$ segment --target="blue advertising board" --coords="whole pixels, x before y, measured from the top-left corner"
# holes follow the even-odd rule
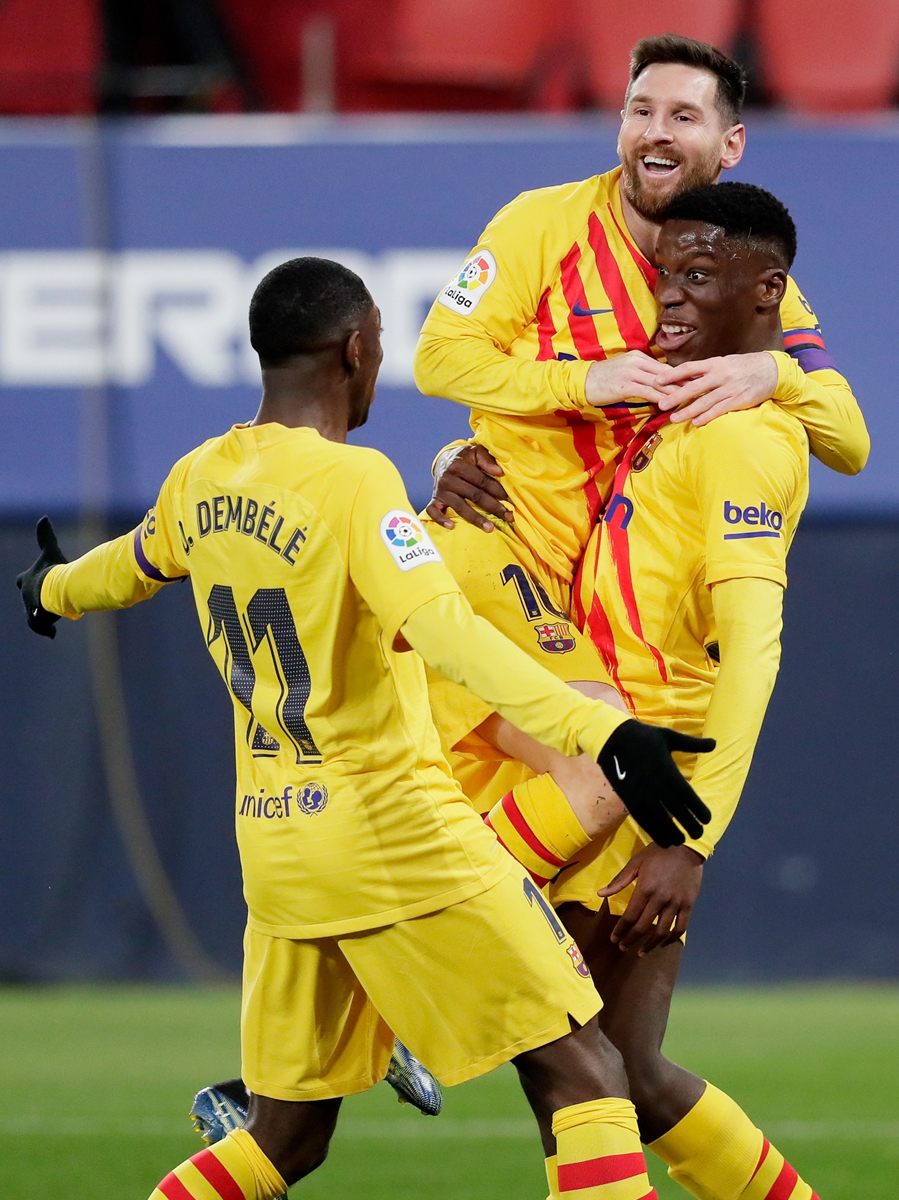
[[[338,258],[362,273],[383,311],[385,356],[377,405],[357,440],[377,446],[396,460],[417,503],[428,494],[430,460],[442,444],[467,432],[467,413],[454,403],[418,395],[412,380],[412,354],[423,315],[495,211],[521,190],[588,176],[616,165],[615,125],[595,120],[398,118],[329,120],[253,116],[170,119],[109,124],[2,122],[0,130],[0,410],[6,432],[0,466],[0,514],[12,516],[99,502],[129,513],[149,505],[172,462],[197,443],[254,414],[259,373],[245,335],[247,302],[257,280],[276,262],[305,251]],[[889,251],[899,231],[899,170],[896,123],[808,128],[761,119],[750,122],[748,151],[735,176],[764,184],[788,203],[799,226],[800,250],[794,274],[820,317],[832,355],[856,388],[875,442],[870,464],[859,479],[845,479],[815,465],[810,511],[829,514],[899,513],[899,483],[888,447],[899,431],[888,354],[899,305],[899,287]]]

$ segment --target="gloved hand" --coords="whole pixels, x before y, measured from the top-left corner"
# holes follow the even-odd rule
[[[55,624],[60,618],[42,607],[40,600],[41,588],[44,578],[51,567],[68,561],[59,548],[54,530],[48,517],[44,516],[39,521],[36,528],[37,540],[42,553],[29,569],[19,575],[16,580],[17,587],[21,590],[29,627],[36,633],[53,639],[56,635]]]
[[[685,842],[684,832],[675,823],[675,818],[690,837],[697,838],[702,834],[703,825],[711,820],[711,813],[686,780],[671,757],[671,752],[704,753],[715,749],[715,739],[691,737],[666,728],[652,726],[630,719],[616,728],[599,754],[599,764],[631,815],[657,845],[664,848]]]

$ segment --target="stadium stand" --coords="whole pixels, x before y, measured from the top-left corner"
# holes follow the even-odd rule
[[[899,93],[899,0],[861,0],[851,7],[808,0],[757,0],[698,0],[673,16],[660,11],[656,0],[635,0],[627,6],[604,0],[380,0],[194,0],[4,0],[0,5],[0,114],[49,115],[260,110],[282,112],[404,112],[619,110],[626,84],[628,51],[640,37],[674,31],[733,50],[751,71],[750,104],[773,103],[795,112],[862,112],[891,108]]]
[[[884,109],[895,100],[899,70],[899,0],[858,0],[853,5],[822,4],[812,0],[759,0],[757,15],[761,63],[767,86],[774,100],[798,111],[856,111]]]
[[[670,11],[660,7],[655,0],[634,0],[625,6],[613,0],[574,0],[579,43],[586,50],[589,90],[594,100],[600,107],[615,111],[620,110],[628,78],[628,58],[631,47],[642,37],[673,32],[708,42],[727,50],[731,50],[738,28],[741,8],[739,0],[699,0],[681,9],[673,20]]]
[[[95,0],[5,0],[0,9],[0,113],[21,115],[72,115],[92,112],[96,106],[97,79],[102,57],[102,29],[99,3]]]

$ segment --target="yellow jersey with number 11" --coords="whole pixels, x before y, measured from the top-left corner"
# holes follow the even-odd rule
[[[80,608],[121,607],[121,591],[133,587],[132,603],[174,579],[189,575],[209,651],[231,692],[234,710],[237,772],[236,825],[251,927],[262,933],[290,938],[328,936],[383,925],[432,911],[477,894],[503,875],[495,841],[474,813],[449,773],[430,714],[423,664],[416,654],[394,652],[394,635],[420,605],[459,589],[412,514],[399,473],[375,450],[330,442],[311,429],[271,424],[237,427],[197,448],[174,466],[142,527],[105,549],[119,556],[124,585]],[[66,614],[67,575],[79,567],[55,567],[41,591],[44,605]],[[114,564],[106,557],[106,579],[115,577]]]

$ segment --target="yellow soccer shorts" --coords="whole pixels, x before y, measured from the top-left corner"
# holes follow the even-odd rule
[[[633,856],[650,844],[651,838],[629,817],[606,836],[595,839],[564,866],[546,888],[548,897],[554,908],[568,902],[580,903],[591,911],[598,911],[606,902],[612,913],[619,915],[624,912],[635,888],[634,883],[607,900],[597,895],[598,890],[611,882]]]
[[[246,930],[241,1038],[243,1079],[253,1093],[293,1102],[333,1098],[364,1091],[385,1076],[396,1035],[447,1087],[481,1075],[524,1052],[565,1036],[574,1022],[584,1025],[602,1006],[579,951],[530,877],[510,859],[510,873],[484,893],[438,912],[370,931],[315,940],[291,940]]]

